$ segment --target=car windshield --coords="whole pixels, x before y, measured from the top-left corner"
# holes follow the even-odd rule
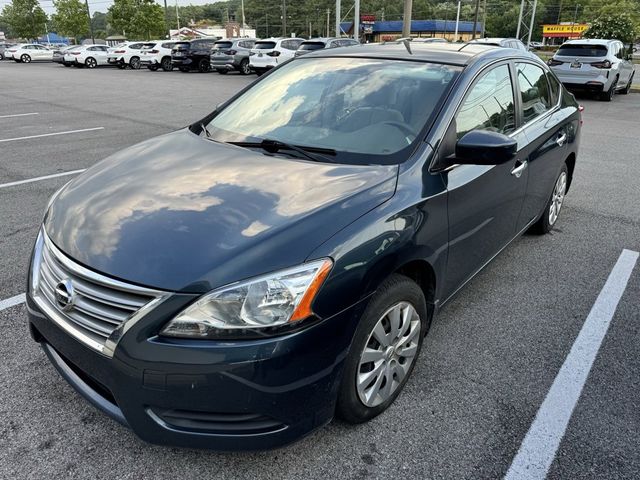
[[[286,64],[248,90],[214,117],[206,127],[207,136],[216,141],[225,142],[256,142],[270,140],[306,147],[335,150],[334,161],[346,163],[399,163],[406,159],[407,153],[433,115],[460,68],[431,63],[397,60],[354,58],[303,58]]]
[[[275,48],[276,44],[275,42],[270,41],[266,42],[262,41],[263,42],[256,42],[253,48],[256,49],[271,49]]]
[[[596,57],[602,57],[607,55],[607,47],[603,45],[583,44],[567,44],[561,46],[558,51],[556,55],[565,56]]]

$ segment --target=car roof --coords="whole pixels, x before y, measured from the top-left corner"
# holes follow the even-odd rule
[[[578,39],[574,40],[570,40],[563,43],[563,45],[568,44],[581,44],[602,45],[607,45],[614,42],[616,42],[619,40],[609,39]]]
[[[466,66],[481,58],[489,57],[502,58],[509,52],[522,56],[522,52],[518,50],[505,48],[497,48],[493,45],[485,45],[481,43],[408,43],[408,49],[405,43],[393,43],[362,44],[354,46],[319,50],[309,53],[303,57],[330,57],[334,56],[357,57],[364,57],[388,59],[413,60],[462,66]]]

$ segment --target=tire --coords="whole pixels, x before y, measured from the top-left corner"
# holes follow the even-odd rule
[[[97,61],[92,57],[88,57],[85,61],[85,66],[90,69],[96,68],[97,66]]]
[[[410,279],[402,275],[393,274],[380,287],[370,301],[361,318],[353,339],[349,354],[346,360],[336,406],[336,416],[350,423],[361,423],[369,420],[380,414],[390,406],[400,393],[410,377],[420,352],[425,334],[428,330],[430,322],[425,298],[420,287]],[[399,309],[396,328],[397,336],[393,334],[392,323],[387,314],[392,314]],[[411,313],[410,321],[402,323],[405,310]],[[365,359],[365,347],[371,360]],[[412,352],[405,357],[400,352]]]
[[[255,68],[254,71],[257,76],[259,76],[263,75],[266,71],[265,69],[261,69]]]
[[[635,72],[633,72],[630,77],[629,81],[625,87],[620,93],[624,95],[625,95],[629,94],[632,85],[633,79]]]
[[[535,224],[530,228],[530,232],[536,234],[540,235],[549,233],[557,222],[566,193],[569,180],[567,164],[563,164],[561,171],[557,178],[551,195],[545,207],[541,216]],[[554,213],[552,216],[552,208]]]
[[[31,58],[28,54],[24,54],[20,57],[20,61],[23,63],[29,63],[31,62]]]
[[[617,77],[612,83],[611,87],[610,88],[607,92],[602,92],[600,95],[600,100],[608,102],[612,101],[615,91],[615,86],[617,85],[618,79]]]
[[[224,69],[218,69],[216,70],[218,74],[225,75],[228,73],[228,70]]]
[[[173,69],[173,67],[172,62],[170,57],[164,57],[161,62],[161,67],[163,71],[172,71]]]
[[[135,56],[131,58],[129,62],[129,65],[131,69],[136,70],[140,69],[140,65],[141,66],[139,57]]]
[[[70,67],[73,66],[69,63],[63,63],[64,67]]]
[[[239,69],[240,74],[245,75],[249,75],[251,72],[251,70],[248,59],[243,59],[240,64]]]
[[[151,65],[147,65],[147,69],[151,71],[156,71],[160,68],[159,67],[156,63],[156,65],[153,65],[149,64]]]
[[[198,66],[198,71],[201,73],[208,73],[210,70],[210,63],[208,59],[202,59],[199,61]]]
[[[125,63],[121,62],[117,64],[117,68],[122,70],[126,69],[127,65]]]

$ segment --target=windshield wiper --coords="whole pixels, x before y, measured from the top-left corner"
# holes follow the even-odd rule
[[[211,138],[212,137],[211,134],[204,123],[205,122],[201,122],[200,125],[201,128],[204,133],[206,134],[207,138]]]
[[[293,151],[305,158],[313,161],[320,162],[336,163],[334,159],[327,157],[327,155],[336,156],[336,151],[332,149],[307,146],[299,146],[275,140],[266,139],[261,142],[237,142],[231,141],[227,143],[246,148],[261,148],[270,153],[277,153],[281,150],[288,150]]]

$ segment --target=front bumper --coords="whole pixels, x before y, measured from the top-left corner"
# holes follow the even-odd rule
[[[67,334],[42,313],[31,297],[26,295],[32,338],[39,342],[60,373],[83,397],[112,418],[129,427],[142,439],[157,444],[223,450],[262,450],[280,447],[296,440],[330,421],[332,417],[343,365],[364,301],[338,314],[299,331],[281,336],[255,340],[199,341],[161,338],[152,333],[192,299],[182,295],[171,297],[150,312],[123,336],[111,359],[94,351]]]

